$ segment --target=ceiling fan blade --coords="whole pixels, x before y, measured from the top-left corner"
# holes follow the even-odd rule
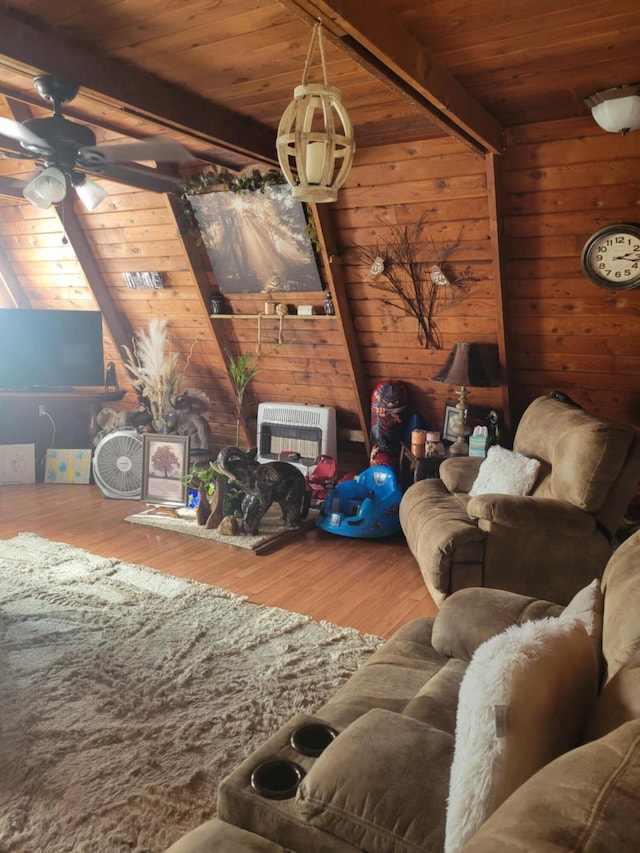
[[[30,180],[19,180],[3,176],[0,176],[0,196],[4,196],[13,198],[24,199],[23,194],[23,190]]]
[[[114,163],[144,161],[175,162],[193,160],[194,158],[186,148],[176,141],[157,138],[128,143],[114,143],[81,148],[78,157],[78,161],[81,165],[89,167],[97,163]]]
[[[166,175],[156,170],[148,168],[101,162],[100,164],[84,165],[85,170],[96,175],[141,189],[159,193],[165,193],[177,191],[184,183],[184,179],[174,176]]]
[[[24,144],[40,148],[44,152],[53,152],[48,142],[40,137],[24,125],[18,122],[8,119],[4,117],[0,117],[0,134]]]

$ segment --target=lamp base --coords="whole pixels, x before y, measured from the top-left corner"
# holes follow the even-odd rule
[[[454,442],[450,447],[448,451],[450,455],[459,456],[468,455],[469,451],[468,445],[466,439],[472,430],[467,424],[467,411],[468,409],[466,400],[467,394],[466,388],[463,385],[458,392],[459,398],[456,408],[458,413],[454,419],[450,427],[450,432],[456,437]]]
[[[448,452],[451,455],[458,456],[469,455],[469,448],[467,443],[464,437],[460,436],[456,438],[454,443],[449,447]]]

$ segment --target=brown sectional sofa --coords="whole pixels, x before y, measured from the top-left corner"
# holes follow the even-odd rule
[[[581,694],[568,689],[576,675],[567,655],[545,646],[540,660],[553,663],[553,678],[537,684],[526,704],[540,704],[543,723],[537,728],[528,722],[524,740],[507,747],[506,760],[518,771],[520,752],[530,761],[534,745],[554,734],[559,713],[570,719],[574,710],[580,725],[556,755],[548,754],[528,778],[520,780],[513,791],[506,790],[460,849],[465,853],[536,851],[575,851],[633,853],[640,847],[640,531],[625,542],[611,557],[603,578],[604,613],[597,651],[583,624],[558,605],[505,591],[481,588],[465,589],[448,598],[437,617],[415,620],[400,629],[313,717],[297,716],[277,732],[220,784],[217,818],[189,833],[170,847],[171,853],[262,851],[266,853],[367,850],[371,853],[414,853],[444,850],[449,787],[456,742],[456,717],[463,702],[464,678],[491,644],[520,633],[561,628],[562,643],[575,634],[586,662]],[[250,783],[257,766],[288,761],[299,767],[303,780],[278,794],[282,799],[265,798]],[[303,755],[291,746],[291,733],[317,721],[330,726],[339,734],[316,756]],[[517,714],[507,707],[507,728],[517,728]],[[573,697],[556,708],[560,691]],[[518,663],[513,671],[518,678],[527,670]],[[597,640],[597,618],[589,623]]]

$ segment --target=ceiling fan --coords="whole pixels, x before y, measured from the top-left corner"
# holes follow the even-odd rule
[[[56,75],[44,75],[34,78],[34,87],[43,99],[53,105],[53,115],[42,118],[30,118],[22,122],[0,117],[0,134],[19,143],[24,152],[4,152],[6,157],[39,160],[37,173],[23,184],[22,193],[27,200],[44,209],[65,198],[68,180],[85,206],[92,211],[106,196],[106,190],[95,182],[88,179],[86,173],[92,174],[142,189],[162,193],[174,191],[185,181],[181,178],[164,174],[157,169],[139,165],[139,161],[176,162],[195,159],[178,141],[154,138],[128,143],[96,144],[95,132],[87,126],[67,119],[61,112],[61,106],[73,100],[79,91],[78,85]]]

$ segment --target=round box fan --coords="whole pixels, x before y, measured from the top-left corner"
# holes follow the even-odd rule
[[[110,498],[135,499],[140,497],[142,481],[142,459],[143,441],[138,433],[130,428],[109,433],[101,440],[94,451],[93,462],[94,480],[105,496]]]

